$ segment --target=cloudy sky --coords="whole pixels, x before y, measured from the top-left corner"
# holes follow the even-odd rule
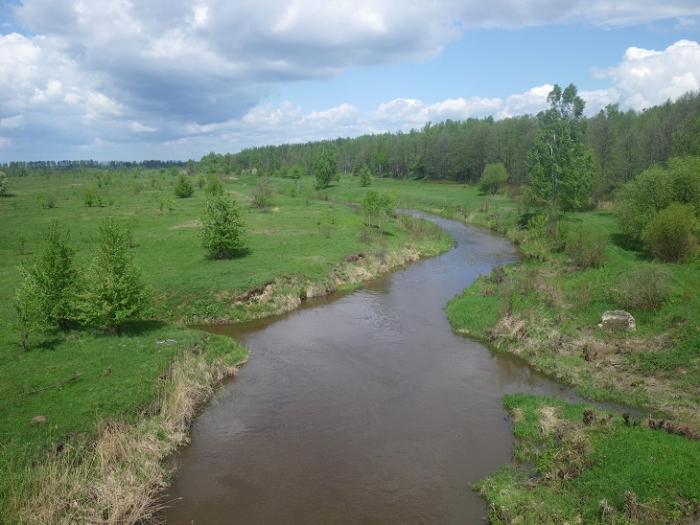
[[[460,0],[297,0],[288,2],[268,0],[134,0],[0,0],[0,160],[198,158],[207,151],[233,152],[252,145],[300,141],[417,128],[426,122],[492,115],[498,118],[541,110],[552,83],[576,83],[593,113],[609,103],[639,110],[700,88],[700,0]]]

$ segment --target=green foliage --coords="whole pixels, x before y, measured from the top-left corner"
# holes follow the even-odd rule
[[[650,222],[646,225],[642,233],[642,240],[647,250],[660,260],[668,262],[680,262],[685,261],[691,257],[697,248],[697,239],[696,234],[698,227],[698,221],[695,214],[694,208],[689,205],[675,202],[654,215]]]
[[[209,257],[216,259],[226,259],[242,254],[246,249],[244,236],[245,226],[241,218],[236,201],[219,196],[208,199],[206,203],[205,214],[202,220],[201,236],[203,245]]]
[[[252,205],[257,208],[268,208],[272,203],[272,188],[267,177],[259,177],[252,194]]]
[[[83,195],[83,201],[86,207],[101,206],[101,200],[98,196],[96,192],[92,187],[88,187],[85,191]]]
[[[563,92],[557,84],[547,97],[551,107],[538,115],[540,127],[535,143],[528,154],[529,184],[530,197],[536,205],[548,205],[554,210],[580,210],[589,204],[595,169],[593,154],[583,141],[583,110],[585,103],[577,94],[576,88],[572,83]]]
[[[210,175],[207,179],[205,189],[205,193],[210,196],[220,196],[224,194],[224,188],[220,177],[214,175]]]
[[[658,264],[641,264],[624,275],[616,298],[623,307],[633,312],[642,311],[655,311],[660,309],[668,297],[671,291],[671,274]]]
[[[20,276],[19,284],[15,292],[14,304],[17,321],[16,322],[17,330],[19,334],[19,343],[23,350],[28,351],[30,348],[30,337],[32,333],[45,329],[44,318],[41,309],[41,293],[34,272],[22,265],[19,270]]]
[[[86,273],[85,288],[79,295],[80,318],[85,324],[107,329],[112,332],[117,332],[125,322],[139,319],[148,305],[149,296],[142,280],[140,272],[135,265],[129,250],[131,242],[130,232],[111,218],[100,227],[100,239],[92,261]]]
[[[179,198],[191,198],[194,192],[194,188],[188,176],[182,173],[178,176],[178,180],[174,188],[175,196]]]
[[[8,191],[8,179],[6,174],[4,171],[0,171],[0,197],[3,197],[7,195]]]
[[[211,152],[202,157],[198,165],[198,172],[206,174],[223,174],[228,171],[228,167],[226,157],[222,155]]]
[[[616,204],[616,212],[622,231],[633,240],[641,241],[643,232],[656,213],[667,207],[674,202],[686,204],[692,207],[696,215],[700,215],[700,157],[671,158],[667,167],[656,165],[645,170],[637,177],[625,185],[619,193]]]
[[[336,175],[337,171],[337,166],[335,154],[333,152],[330,148],[327,147],[320,150],[313,163],[312,172],[316,180],[316,189],[324,189],[329,187],[330,183]]]
[[[496,194],[502,186],[506,184],[508,180],[508,173],[504,164],[500,162],[487,164],[479,181],[479,190],[485,194]]]
[[[582,269],[592,268],[601,266],[605,263],[606,255],[606,250],[608,243],[608,236],[606,232],[596,229],[579,225],[569,230],[566,240],[565,247],[566,254],[571,258],[575,265]]]
[[[659,166],[654,166],[644,171],[636,178],[627,184],[622,190],[616,204],[616,212],[622,232],[635,239],[639,240],[642,232],[648,222],[655,213],[668,206],[674,200],[672,180],[668,171]]]
[[[45,209],[52,209],[56,207],[56,199],[55,195],[51,194],[47,194],[42,196],[41,195],[40,201],[41,199],[41,207]]]
[[[45,235],[46,246],[34,265],[22,267],[20,285],[17,290],[15,300],[22,345],[26,350],[30,331],[57,328],[67,328],[71,321],[75,316],[74,305],[77,288],[77,271],[74,264],[74,250],[68,245],[69,233],[54,220]]]
[[[595,407],[579,404],[573,405],[554,399],[524,395],[509,395],[504,397],[504,404],[514,419],[515,465],[500,470],[482,483],[480,489],[489,504],[489,519],[495,524],[548,524],[575,523],[598,524],[642,524],[667,525],[692,522],[694,511],[700,503],[700,470],[697,462],[700,452],[700,442],[648,428],[631,419],[627,425],[619,415],[604,413]],[[582,422],[585,413],[594,419],[588,426]]]
[[[295,180],[299,180],[302,176],[303,175],[303,171],[301,167],[297,165],[295,165],[291,167],[291,168],[288,172],[288,177]]]
[[[380,230],[381,228],[382,219],[390,215],[393,210],[393,202],[389,195],[372,190],[368,190],[365,194],[362,203],[362,210],[366,218],[367,225],[371,227],[376,225]]]
[[[363,165],[360,170],[359,175],[360,182],[360,186],[365,187],[370,186],[372,179],[372,175],[371,171],[367,165]]]

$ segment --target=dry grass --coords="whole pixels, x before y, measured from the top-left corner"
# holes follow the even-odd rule
[[[67,445],[61,452],[48,455],[47,460],[26,474],[34,479],[33,496],[23,503],[20,513],[22,521],[28,524],[70,524],[77,523],[130,524],[148,522],[159,509],[159,494],[167,484],[169,471],[162,461],[180,446],[188,442],[188,430],[198,408],[212,396],[215,386],[225,378],[235,374],[240,363],[231,363],[225,358],[210,360],[203,356],[200,348],[195,345],[173,364],[155,406],[155,414],[133,425],[117,422],[105,424],[94,443]]]

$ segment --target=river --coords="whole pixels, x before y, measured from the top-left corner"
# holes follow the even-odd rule
[[[500,402],[504,393],[523,392],[575,398],[568,390],[541,376],[519,361],[492,353],[480,344],[453,333],[443,310],[446,303],[480,275],[518,258],[513,246],[505,239],[454,221],[429,217],[458,241],[456,247],[441,256],[421,260],[349,294],[312,301],[286,316],[254,323],[209,328],[236,338],[251,350],[250,360],[197,419],[192,430],[192,443],[174,458],[177,473],[165,498],[163,517],[168,524],[452,523],[484,524],[485,502],[469,487],[510,460],[512,445],[511,424]]]

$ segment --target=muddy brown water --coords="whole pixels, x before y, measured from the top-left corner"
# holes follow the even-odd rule
[[[511,425],[500,401],[504,393],[525,392],[577,399],[572,393],[513,359],[493,354],[482,345],[453,333],[443,310],[449,299],[495,266],[517,260],[514,248],[504,239],[453,221],[430,217],[456,239],[458,246],[441,256],[420,261],[347,295],[319,300],[280,318],[242,325],[209,328],[236,338],[252,350],[250,360],[194,423],[191,445],[177,454],[175,480],[164,499],[167,507],[162,516],[168,524],[291,524],[484,523],[486,505],[470,486],[510,460],[512,445]]]

